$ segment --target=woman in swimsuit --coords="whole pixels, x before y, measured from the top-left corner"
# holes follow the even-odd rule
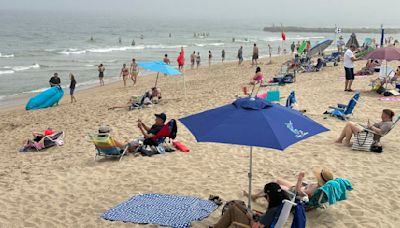
[[[132,61],[130,71],[131,69],[131,78],[133,82],[133,85],[135,85],[137,81],[137,77],[139,73],[139,70],[138,65],[135,60],[135,58],[133,58]]]
[[[123,77],[124,87],[126,87],[126,80],[128,79],[129,75],[129,70],[126,65],[127,64],[123,64],[123,68],[121,70],[120,77]]]
[[[99,75],[100,86],[104,86],[104,79],[103,81],[105,68],[103,65],[104,64],[100,64],[98,67]]]

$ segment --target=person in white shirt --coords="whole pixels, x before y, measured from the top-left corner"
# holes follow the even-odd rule
[[[345,78],[345,90],[343,91],[352,92],[354,91],[351,89],[352,83],[354,79],[354,67],[353,62],[358,60],[354,55],[354,53],[353,53],[356,49],[357,48],[353,45],[351,45],[349,49],[345,52],[344,57]]]

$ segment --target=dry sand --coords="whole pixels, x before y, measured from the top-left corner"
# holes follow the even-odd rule
[[[153,122],[153,113],[166,112],[169,118],[178,118],[230,102],[241,93],[241,86],[248,82],[255,70],[247,62],[239,68],[236,63],[228,63],[186,71],[187,100],[183,99],[182,78],[160,75],[159,86],[163,92],[163,102],[155,107],[137,111],[117,110],[107,110],[112,104],[124,104],[131,95],[140,94],[154,83],[155,75],[140,77],[138,86],[123,88],[121,82],[80,92],[76,96],[79,102],[71,105],[67,95],[57,108],[25,112],[22,107],[0,111],[0,134],[3,138],[0,148],[1,157],[0,182],[0,227],[136,227],[140,225],[120,222],[111,222],[99,218],[103,212],[138,193],[160,193],[190,195],[207,199],[210,194],[218,195],[225,200],[245,199],[241,194],[247,187],[247,178],[249,150],[245,147],[210,143],[196,143],[194,138],[183,125],[179,124],[178,139],[191,149],[190,153],[177,152],[163,156],[145,157],[125,156],[121,162],[106,159],[94,162],[94,146],[85,140],[86,133],[95,131],[101,123],[112,125],[114,137],[121,140],[132,139],[141,134],[135,125],[138,118],[149,124]],[[325,210],[320,209],[307,213],[308,227],[400,227],[400,192],[397,188],[400,180],[400,161],[399,144],[400,130],[396,129],[382,139],[385,152],[381,154],[353,151],[348,148],[333,143],[345,123],[334,118],[324,119],[323,113],[329,105],[348,101],[352,94],[344,92],[343,67],[326,67],[322,72],[298,74],[296,83],[281,87],[282,96],[286,97],[291,90],[295,90],[300,109],[306,109],[308,116],[328,127],[330,131],[294,145],[283,152],[258,148],[254,149],[254,186],[259,189],[267,182],[282,178],[295,181],[298,171],[306,171],[306,178],[312,180],[311,167],[325,166],[333,170],[336,176],[349,179],[354,184],[354,190],[348,194],[349,199]],[[361,98],[352,121],[366,122],[368,118],[379,121],[382,108],[390,108],[399,113],[399,102],[382,102],[378,100],[379,95],[371,91],[368,86],[371,76],[355,80],[354,89],[361,91]],[[30,136],[30,132],[43,129],[49,126],[66,131],[65,146],[36,153],[21,153],[17,151],[23,139]],[[205,220],[193,223],[193,227],[205,227],[217,221],[222,210],[218,209]],[[272,77],[286,57],[273,59],[276,64],[261,67],[268,77]],[[264,201],[255,204],[255,208],[262,209]],[[358,62],[357,69],[365,63]]]

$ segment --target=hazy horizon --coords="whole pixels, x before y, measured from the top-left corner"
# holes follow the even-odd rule
[[[77,1],[57,0],[38,0],[34,1],[28,0],[0,0],[1,4],[0,9],[4,11],[28,11],[34,13],[46,13],[50,12],[64,14],[69,16],[80,15],[108,16],[128,18],[136,18],[160,20],[183,23],[199,20],[208,21],[214,21],[218,23],[236,23],[241,24],[246,23],[261,27],[279,24],[310,27],[319,26],[332,27],[336,24],[341,27],[378,27],[383,24],[387,27],[400,27],[397,17],[397,12],[400,7],[400,1],[392,0],[379,1],[381,4],[377,5],[375,0],[354,1],[338,0],[327,1],[315,0],[306,0],[296,5],[292,0],[282,0],[275,2],[269,2],[261,0],[253,0],[249,2],[237,1],[228,2],[220,0],[202,0],[190,2],[183,0],[149,0],[145,1],[131,0],[98,1],[92,0]]]

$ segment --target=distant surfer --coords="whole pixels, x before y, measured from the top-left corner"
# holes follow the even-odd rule
[[[104,86],[104,82],[103,78],[104,80],[104,76],[105,66],[104,68],[103,64],[100,64],[98,67],[99,76],[100,86]]]
[[[133,46],[135,46],[135,40],[133,40],[131,44]]]
[[[50,78],[49,83],[51,87],[58,86],[60,86],[61,81],[59,77],[58,78],[58,73],[54,73],[54,75]]]

